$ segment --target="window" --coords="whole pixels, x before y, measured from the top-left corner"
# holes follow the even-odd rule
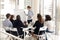
[[[4,0],[0,0],[0,9],[4,9]]]
[[[1,4],[1,9],[4,9],[4,4]]]
[[[25,8],[25,10],[28,5],[31,6],[32,6],[32,0],[24,0],[24,4]]]
[[[19,0],[19,9],[24,9],[24,1],[26,0]]]

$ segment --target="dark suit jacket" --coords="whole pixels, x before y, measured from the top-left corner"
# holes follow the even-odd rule
[[[41,23],[38,21],[37,20],[33,26],[34,27],[36,27],[34,31],[35,32],[33,33],[38,35],[39,29],[44,26],[44,23]],[[42,33],[41,31],[40,34]]]
[[[19,35],[23,34],[23,29],[20,27],[25,27],[21,20],[15,20],[14,26],[17,28]]]

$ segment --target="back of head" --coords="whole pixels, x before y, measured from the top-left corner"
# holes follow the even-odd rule
[[[20,15],[17,15],[16,18],[16,20],[20,20]]]
[[[14,17],[14,14],[13,16],[12,14],[10,19],[11,21]]]
[[[39,19],[43,17],[39,14],[37,14],[37,18]]]
[[[29,6],[27,6],[27,9],[31,9],[31,7]]]
[[[51,19],[50,15],[46,15],[45,18],[46,18],[45,21],[50,21]]]
[[[9,12],[7,15],[6,13],[6,17],[7,19],[11,16]]]
[[[39,14],[37,14],[37,18],[41,23],[42,19],[42,16]]]

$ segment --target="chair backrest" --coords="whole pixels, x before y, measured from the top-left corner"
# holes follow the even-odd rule
[[[1,30],[0,31],[1,35],[0,36],[4,35],[4,38],[6,36],[10,36],[16,39],[20,39],[21,40],[20,38],[8,33],[6,31],[4,27],[2,27],[1,29],[0,27]],[[18,31],[17,30],[17,35],[19,35]],[[14,30],[13,29],[13,31],[14,31]]]
[[[20,40],[22,39],[11,34],[1,31],[0,32],[0,33],[10,36],[16,39]]]

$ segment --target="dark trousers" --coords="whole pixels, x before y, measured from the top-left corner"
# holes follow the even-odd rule
[[[21,37],[22,37],[23,40],[24,36],[24,33],[22,28],[17,28],[18,33],[21,39]],[[25,34],[26,36],[26,33]],[[22,36],[21,36],[21,35],[22,35]]]
[[[11,34],[11,31],[5,31],[10,34]]]
[[[33,21],[32,20],[31,18],[31,20],[27,20],[28,22],[28,24]]]
[[[6,32],[15,36],[18,36],[17,31],[6,31]]]

